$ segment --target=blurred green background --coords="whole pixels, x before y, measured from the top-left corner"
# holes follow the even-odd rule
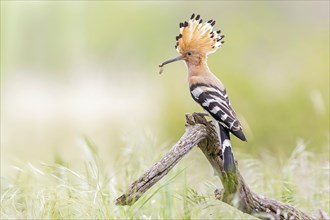
[[[323,1],[209,1],[156,2],[74,1],[1,1],[1,175],[9,174],[15,161],[34,161],[53,162],[58,155],[72,167],[79,165],[83,157],[78,146],[80,136],[87,136],[93,140],[100,150],[102,159],[106,161],[118,161],[125,151],[140,156],[137,141],[142,136],[151,137],[153,145],[146,141],[146,148],[154,148],[149,153],[144,169],[154,163],[184,132],[184,114],[202,110],[190,97],[186,79],[186,69],[183,61],[166,66],[163,75],[158,75],[158,63],[178,55],[174,48],[179,22],[187,20],[193,12],[200,14],[204,20],[216,19],[216,26],[226,35],[224,47],[208,58],[210,69],[225,83],[232,104],[242,122],[249,143],[243,143],[233,137],[234,151],[255,158],[262,158],[266,152],[275,155],[279,164],[287,158],[300,140],[306,143],[307,149],[322,156],[320,160],[329,161],[329,1]],[[193,151],[194,163],[207,163],[198,151]]]

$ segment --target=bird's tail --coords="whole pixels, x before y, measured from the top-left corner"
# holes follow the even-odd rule
[[[220,131],[220,138],[221,142],[223,159],[224,163],[224,170],[227,172],[234,172],[236,171],[236,167],[234,157],[232,151],[231,143],[230,138],[230,134],[229,130],[220,124],[219,123]]]

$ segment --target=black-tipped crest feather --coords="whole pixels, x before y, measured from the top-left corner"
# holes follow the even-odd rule
[[[189,21],[184,21],[179,24],[180,28],[180,35],[176,37],[176,41],[178,42],[177,51],[183,54],[190,50],[194,50],[200,53],[206,55],[215,52],[223,44],[219,39],[223,39],[218,35],[221,31],[220,30],[216,31],[213,31],[213,27],[217,21],[210,19],[205,24],[198,13],[196,17],[194,12],[191,16]],[[206,36],[207,34],[210,34],[207,39]]]

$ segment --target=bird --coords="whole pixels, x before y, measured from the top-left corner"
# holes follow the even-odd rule
[[[221,30],[214,31],[215,20],[211,20],[204,22],[200,15],[192,14],[189,20],[179,23],[180,34],[176,38],[176,43],[175,47],[180,56],[167,60],[160,64],[159,63],[160,75],[163,71],[163,66],[176,61],[184,60],[187,67],[188,75],[188,84],[192,98],[209,114],[216,129],[222,152],[222,156],[225,172],[235,172],[236,168],[230,137],[230,133],[243,141],[247,141],[242,129],[241,124],[229,100],[225,86],[211,71],[207,63],[207,56],[217,51],[224,43],[223,39],[225,35],[221,35]]]

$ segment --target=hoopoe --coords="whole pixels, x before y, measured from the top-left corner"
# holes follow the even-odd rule
[[[241,125],[229,101],[226,90],[223,84],[210,70],[207,63],[207,56],[215,51],[223,45],[224,41],[222,41],[225,35],[220,35],[221,31],[214,31],[213,27],[216,21],[212,20],[204,23],[203,22],[199,15],[192,14],[190,20],[179,24],[180,33],[176,38],[176,43],[175,48],[181,55],[175,58],[166,61],[159,65],[160,69],[160,73],[162,73],[164,65],[175,61],[184,60],[188,70],[188,82],[191,94],[193,99],[202,106],[202,107],[211,117],[216,128],[221,146],[225,170],[234,172],[236,168],[234,158],[232,152],[230,138],[230,132],[243,141],[246,141]]]

